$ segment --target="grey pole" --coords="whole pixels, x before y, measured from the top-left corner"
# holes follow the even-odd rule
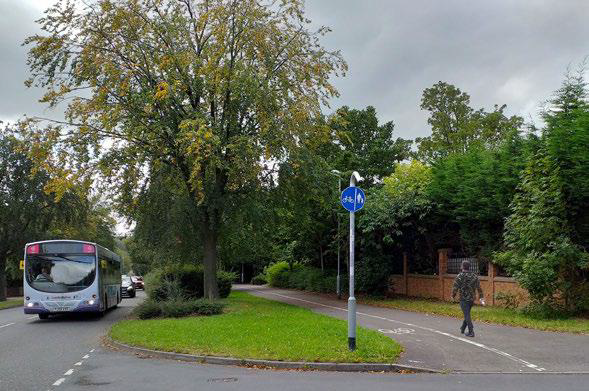
[[[337,270],[336,287],[336,291],[338,299],[341,299],[341,284],[340,261],[340,249],[341,245],[340,236],[340,216],[338,212],[337,219],[337,243],[338,241],[337,248],[338,248],[337,253]],[[338,197],[340,196],[342,191],[341,188],[341,171],[335,170],[331,170],[331,174],[338,176],[338,188],[339,192]]]
[[[350,211],[350,237],[349,272],[349,288],[348,311],[348,340],[349,350],[353,352],[356,348],[356,300],[354,296],[354,270],[355,226],[355,213]],[[355,187],[357,180],[360,181],[360,176],[355,170],[350,177],[350,187]]]

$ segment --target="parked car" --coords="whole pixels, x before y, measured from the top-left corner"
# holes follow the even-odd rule
[[[134,298],[136,295],[136,291],[135,286],[131,278],[131,277],[123,275],[122,277],[121,288],[121,297],[127,297]]]
[[[131,276],[131,278],[135,286],[135,289],[139,289],[144,290],[144,281],[142,276]]]

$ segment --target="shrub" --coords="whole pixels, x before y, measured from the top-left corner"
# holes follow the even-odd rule
[[[317,268],[298,265],[298,266],[291,271],[281,271],[281,277],[284,281],[281,287],[325,293],[332,293],[336,292],[337,278],[334,272],[324,272]],[[347,286],[347,277],[342,276],[341,282],[343,291]]]
[[[175,264],[156,269],[148,274],[145,281],[147,295],[151,300],[160,301],[175,301],[190,300],[202,298],[204,294],[203,281],[204,276],[202,266],[193,264]],[[224,298],[228,296],[231,290],[232,283],[236,277],[234,273],[220,271],[217,275],[218,285],[220,297]]]
[[[135,307],[134,311],[137,316],[141,319],[147,319],[161,316],[161,309],[159,304],[152,300],[147,299],[143,302]]]
[[[523,313],[533,318],[540,319],[561,319],[565,318],[570,317],[571,314],[559,307],[557,303],[548,301],[542,302],[534,300],[522,309]]]
[[[237,279],[237,275],[233,272],[219,271],[217,274],[217,278],[218,284],[219,294],[222,299],[228,297],[231,291],[232,283]]]
[[[251,284],[256,285],[263,285],[268,283],[267,278],[265,274],[261,273],[252,278],[251,283]]]
[[[270,265],[266,268],[266,273],[268,282],[271,286],[276,287],[287,288],[289,284],[288,280],[289,276],[289,272],[299,269],[302,266],[299,264],[292,264],[292,266],[288,263],[284,261],[280,261]]]
[[[159,317],[163,317],[167,318],[174,317],[180,317],[194,315],[208,316],[223,313],[224,304],[207,300],[201,299],[199,300],[187,300],[189,301],[173,300],[160,302],[156,302],[148,299],[136,307],[135,314],[141,319],[147,319]]]
[[[520,297],[517,295],[513,293],[505,292],[500,292],[495,295],[495,299],[499,302],[501,306],[507,309],[515,309],[519,307],[520,303]]]

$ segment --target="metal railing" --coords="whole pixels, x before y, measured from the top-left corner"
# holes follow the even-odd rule
[[[470,270],[475,273],[479,275],[487,275],[487,266],[486,262],[480,262],[478,258],[470,257],[462,257],[458,258],[449,258],[448,260],[446,274],[456,274],[460,273],[462,266],[462,261],[469,261],[471,266],[470,265]]]

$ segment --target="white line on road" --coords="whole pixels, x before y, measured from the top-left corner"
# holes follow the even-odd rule
[[[1,325],[0,328],[3,328],[14,324],[16,323],[7,323],[9,324]]]
[[[76,366],[81,366],[83,362],[81,361],[74,364]]]
[[[91,348],[90,353],[92,353],[96,350],[94,349],[92,349]]]
[[[87,354],[83,356],[83,359],[88,359],[90,356]]]
[[[72,369],[70,369],[64,373],[64,376],[69,376],[75,371]]]
[[[28,320],[35,319],[37,318],[37,316],[33,316],[31,317],[27,317]]]
[[[55,383],[54,381],[53,386],[58,386],[62,384],[66,379],[65,378],[62,378],[58,379]]]
[[[545,371],[545,368],[540,368],[536,365],[519,358],[515,357],[510,354],[474,341],[473,341],[434,329],[413,324],[403,322],[374,315],[358,312],[357,314],[382,320],[417,328],[435,333],[449,337],[478,347],[497,354],[519,363],[540,372]],[[348,309],[323,304],[294,297],[283,295],[276,293],[257,290],[256,291],[262,293],[267,293],[281,297],[300,301],[333,309],[341,310],[348,313]]]

